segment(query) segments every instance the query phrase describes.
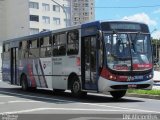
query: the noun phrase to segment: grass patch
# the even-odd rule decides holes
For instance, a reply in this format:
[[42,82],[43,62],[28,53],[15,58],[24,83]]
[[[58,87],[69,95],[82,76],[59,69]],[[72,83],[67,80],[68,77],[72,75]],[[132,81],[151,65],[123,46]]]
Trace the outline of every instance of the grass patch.
[[160,90],[128,90],[127,93],[134,93],[139,94],[143,94],[156,95],[160,95]]

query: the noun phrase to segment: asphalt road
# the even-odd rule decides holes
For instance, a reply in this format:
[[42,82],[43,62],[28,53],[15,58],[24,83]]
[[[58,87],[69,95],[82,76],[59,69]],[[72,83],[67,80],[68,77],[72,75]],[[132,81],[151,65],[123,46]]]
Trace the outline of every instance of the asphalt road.
[[58,94],[53,93],[51,90],[45,90],[39,89],[33,92],[29,91],[30,92],[21,91],[20,87],[9,85],[0,81],[0,115],[2,115],[0,119],[6,120],[5,118],[11,117],[12,118],[20,120],[25,119],[34,119],[31,117],[35,117],[39,120],[43,119],[48,120],[48,119],[57,120],[61,120],[65,119],[70,120],[90,120],[94,118],[94,120],[103,120],[108,118],[121,119],[119,118],[124,119],[124,117],[138,117],[142,117],[142,113],[144,118],[148,118],[148,117],[153,119],[151,120],[156,120],[160,119],[160,100],[138,98],[132,97],[125,97],[122,99],[118,101],[114,101],[110,95],[96,94],[91,93],[89,94],[84,98],[75,98],[69,93],[71,92],[66,92]]

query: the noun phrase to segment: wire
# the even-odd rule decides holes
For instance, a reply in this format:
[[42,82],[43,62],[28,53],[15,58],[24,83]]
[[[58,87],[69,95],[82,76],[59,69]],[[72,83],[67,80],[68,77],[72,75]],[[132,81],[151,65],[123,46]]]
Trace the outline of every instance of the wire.
[[113,7],[93,7],[96,8],[104,8],[109,9],[113,8],[120,9],[124,9],[137,8],[147,8],[156,7],[160,7],[160,5],[152,5],[148,6],[141,6],[127,7],[123,7],[125,6],[119,7],[121,6]]

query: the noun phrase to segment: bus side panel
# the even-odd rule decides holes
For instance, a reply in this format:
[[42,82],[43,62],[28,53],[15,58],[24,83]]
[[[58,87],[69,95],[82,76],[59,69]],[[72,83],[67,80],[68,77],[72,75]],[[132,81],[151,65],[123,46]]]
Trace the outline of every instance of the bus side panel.
[[45,87],[53,89],[51,88],[53,88],[52,85],[52,58],[40,58],[38,66],[38,75],[39,73],[41,87]]
[[53,89],[67,89],[67,76],[68,76],[65,71],[66,68],[69,68],[68,64],[66,63],[67,59],[66,61],[66,56],[62,56],[60,57],[54,57],[53,60],[53,69],[52,67],[53,71],[53,84],[52,82],[53,86]]
[[36,87],[36,80],[34,76],[32,75],[34,74],[33,71],[33,60],[29,60],[25,59],[26,60],[20,60],[19,63],[19,73],[20,77],[19,75],[20,78],[22,74],[25,74],[27,76],[28,86],[31,87]]
[[39,59],[34,59],[33,62],[33,73],[35,78],[36,84],[37,87],[41,87],[40,78],[40,77],[38,73]]
[[10,59],[7,60],[7,59],[4,60],[3,58],[2,69],[2,80],[5,82],[9,82],[10,84],[11,80],[11,76],[10,63]]
[[27,77],[29,87],[37,87],[48,88],[52,88],[52,67],[51,58],[43,58],[41,59],[34,59],[24,60],[20,60],[19,69],[19,71],[20,75],[25,74]]

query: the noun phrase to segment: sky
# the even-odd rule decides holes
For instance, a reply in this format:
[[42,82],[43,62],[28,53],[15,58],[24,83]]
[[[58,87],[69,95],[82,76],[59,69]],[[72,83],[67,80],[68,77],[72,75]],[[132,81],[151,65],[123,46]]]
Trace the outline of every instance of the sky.
[[98,20],[132,20],[140,22],[143,22],[149,25],[150,33],[151,31],[151,36],[156,39],[160,39],[160,0],[95,0],[95,19]]

